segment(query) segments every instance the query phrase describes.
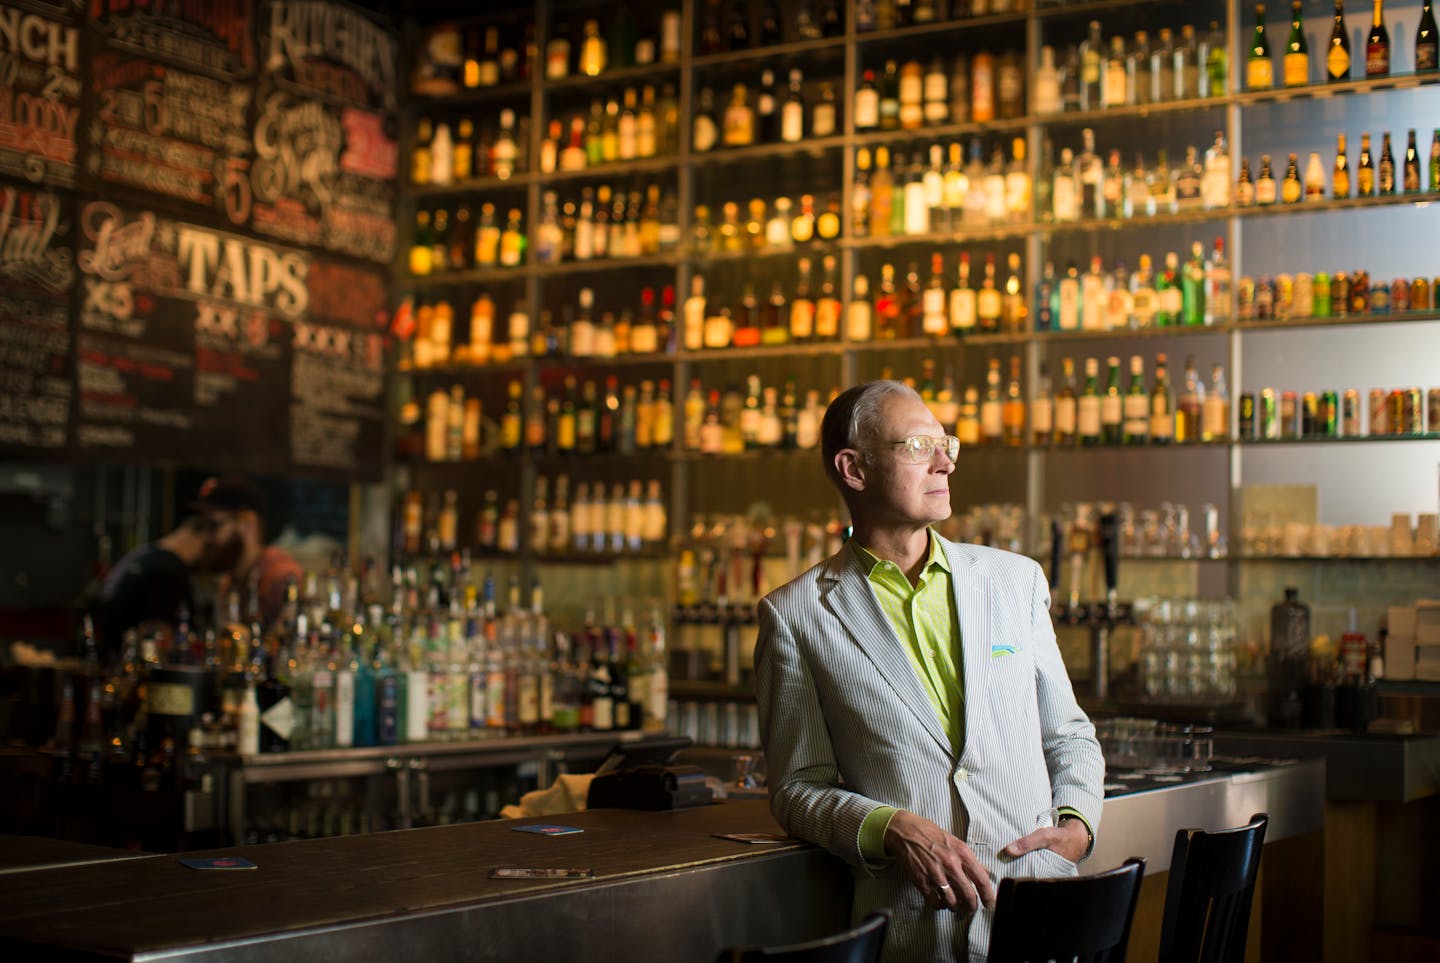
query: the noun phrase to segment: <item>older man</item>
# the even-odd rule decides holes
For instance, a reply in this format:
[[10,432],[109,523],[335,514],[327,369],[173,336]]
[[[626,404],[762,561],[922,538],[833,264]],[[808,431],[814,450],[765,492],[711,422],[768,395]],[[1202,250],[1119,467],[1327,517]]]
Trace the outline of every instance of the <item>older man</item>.
[[828,407],[821,430],[824,468],[848,505],[854,536],[837,554],[761,600],[756,654],[757,691],[774,814],[787,830],[840,856],[856,870],[854,917],[883,906],[893,911],[886,960],[980,961],[986,955],[995,881],[1004,876],[1072,876],[1092,846],[1101,811],[1104,765],[1093,727],[1076,702],[1050,623],[1048,587],[1038,564],[1017,554],[946,541],[929,527],[951,514],[949,483],[958,447],[915,392],[899,382],[875,381],[848,389]]

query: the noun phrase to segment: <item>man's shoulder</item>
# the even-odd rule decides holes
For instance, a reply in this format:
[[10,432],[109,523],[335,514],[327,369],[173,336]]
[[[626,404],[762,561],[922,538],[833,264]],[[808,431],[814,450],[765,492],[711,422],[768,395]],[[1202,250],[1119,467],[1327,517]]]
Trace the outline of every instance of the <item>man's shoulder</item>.
[[1021,578],[1032,578],[1040,567],[1038,562],[1027,556],[1004,549],[969,543],[957,542],[942,538],[941,543],[949,555],[971,565],[979,573],[1010,579]]
[[765,595],[762,601],[778,609],[782,609],[790,606],[812,602],[819,596],[822,582],[826,579],[826,572],[830,567],[833,559],[825,559]]

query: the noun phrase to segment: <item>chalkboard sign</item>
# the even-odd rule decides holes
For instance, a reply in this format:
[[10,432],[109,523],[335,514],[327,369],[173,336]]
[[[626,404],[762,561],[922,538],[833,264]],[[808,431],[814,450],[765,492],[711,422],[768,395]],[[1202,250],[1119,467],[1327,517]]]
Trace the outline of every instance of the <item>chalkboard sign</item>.
[[231,225],[244,225],[250,216],[250,142],[249,113],[253,88],[170,66],[160,61],[104,49],[93,56],[90,73],[93,113],[90,122],[85,171],[93,181],[131,187],[223,214]]
[[269,81],[278,88],[335,103],[368,108],[391,115],[398,109],[397,35],[392,27],[376,20],[371,12],[332,0],[268,0],[262,7],[259,41],[263,61],[261,66]]
[[74,384],[74,368],[70,318],[70,295],[75,278],[73,201],[57,193],[14,184],[0,184],[0,448],[36,451],[62,450],[69,444],[69,423]]
[[76,183],[77,139],[81,114],[81,33],[78,23],[52,4],[13,2],[0,3],[0,174],[35,184],[70,187]]
[[383,116],[354,107],[335,108],[317,99],[303,97],[272,88],[259,96],[253,139],[254,146],[252,230],[260,235],[313,248],[321,248],[381,263],[390,263],[396,249],[396,230],[393,216],[398,149],[396,140],[386,133]]
[[295,466],[308,470],[330,472],[340,477],[378,480],[382,474],[385,406],[385,334],[386,294],[383,276],[317,257],[310,272],[310,320],[296,323],[291,381],[290,456]]
[[251,78],[256,68],[255,33],[256,0],[226,0],[222,2],[179,3],[156,0],[85,0],[90,28],[108,48],[138,55],[143,59],[158,57],[168,62],[224,80],[233,81]]

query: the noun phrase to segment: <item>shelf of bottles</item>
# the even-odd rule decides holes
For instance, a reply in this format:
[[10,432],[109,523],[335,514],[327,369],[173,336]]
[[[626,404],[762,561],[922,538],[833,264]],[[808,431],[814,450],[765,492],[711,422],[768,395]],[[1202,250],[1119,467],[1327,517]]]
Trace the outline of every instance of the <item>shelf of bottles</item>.
[[[1296,216],[1345,218],[1383,209],[1423,210],[1440,198],[1440,132],[1365,130],[1352,109],[1327,151],[1247,137],[1244,128],[1307,99],[1384,97],[1440,84],[1429,4],[1393,62],[1383,28],[1351,56],[1349,27],[1338,26],[1321,50],[1298,10],[1285,44],[1271,43],[1285,16],[1248,3],[1036,2],[981,0],[746,5],[694,0],[593,12],[559,9],[540,25],[522,18],[428,31],[409,107],[416,248],[400,283],[415,322],[399,356],[411,395],[402,399],[399,444],[409,466],[518,462],[529,473],[525,491],[497,492],[502,517],[513,497],[518,521],[542,476],[553,503],[562,469],[605,470],[633,469],[643,494],[660,482],[674,517],[688,516],[696,471],[685,466],[811,452],[814,412],[840,384],[884,374],[911,378],[968,452],[1219,451],[1296,443],[1434,440],[1435,386],[1290,384],[1231,386],[1226,378],[1246,346],[1274,331],[1436,323],[1435,279],[1370,277],[1363,268],[1295,264],[1288,274],[1246,275],[1240,226]],[[589,421],[614,416],[608,442]],[[792,387],[783,366],[804,368]]]

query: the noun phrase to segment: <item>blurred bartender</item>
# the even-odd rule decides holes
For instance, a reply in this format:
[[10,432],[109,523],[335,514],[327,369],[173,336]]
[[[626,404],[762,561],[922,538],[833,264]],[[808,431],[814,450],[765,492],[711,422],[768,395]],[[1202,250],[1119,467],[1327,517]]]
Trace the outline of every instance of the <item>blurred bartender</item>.
[[266,501],[258,488],[243,476],[232,475],[207,480],[201,487],[193,508],[211,521],[213,570],[226,575],[226,591],[232,588],[241,592],[243,611],[258,609],[263,623],[267,625],[279,616],[284,606],[287,588],[292,579],[298,587],[303,582],[304,570],[293,557],[277,546],[266,544]]
[[173,531],[153,542],[137,546],[120,559],[107,574],[91,606],[99,646],[108,658],[120,653],[124,632],[147,623],[162,623],[172,628],[183,619],[193,618],[195,608],[191,577],[194,572],[214,571],[212,535],[214,527],[210,516],[198,511],[189,516]]

